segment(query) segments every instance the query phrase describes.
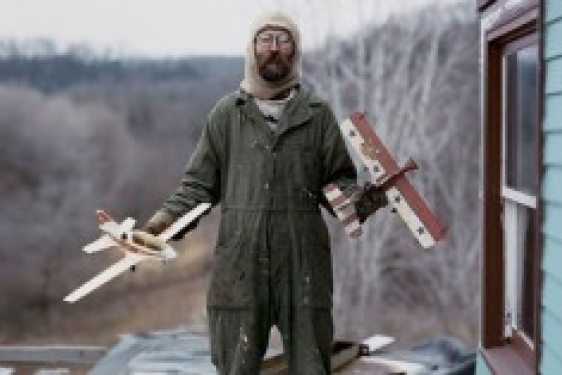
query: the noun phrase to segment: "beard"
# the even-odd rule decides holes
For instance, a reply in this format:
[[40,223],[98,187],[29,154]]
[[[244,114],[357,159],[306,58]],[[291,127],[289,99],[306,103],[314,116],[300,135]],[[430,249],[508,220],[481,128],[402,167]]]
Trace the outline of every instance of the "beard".
[[269,54],[267,55],[260,55],[256,56],[258,71],[259,74],[265,81],[273,83],[281,81],[286,78],[289,73],[291,69],[291,63],[290,59],[285,57],[278,53]]

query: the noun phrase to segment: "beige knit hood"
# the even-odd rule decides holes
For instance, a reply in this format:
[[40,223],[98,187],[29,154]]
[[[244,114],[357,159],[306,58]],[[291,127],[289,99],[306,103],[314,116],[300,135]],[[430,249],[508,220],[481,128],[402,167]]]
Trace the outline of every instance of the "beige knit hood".
[[[243,90],[256,97],[262,99],[270,99],[289,88],[296,86],[300,83],[302,50],[300,34],[297,25],[286,15],[280,12],[268,12],[259,17],[253,25],[251,30],[250,39],[247,47],[245,63],[245,76],[240,85]],[[295,45],[295,49],[290,72],[284,79],[278,82],[267,82],[259,75],[255,57],[254,40],[259,31],[268,26],[272,26],[284,28],[291,34]]]

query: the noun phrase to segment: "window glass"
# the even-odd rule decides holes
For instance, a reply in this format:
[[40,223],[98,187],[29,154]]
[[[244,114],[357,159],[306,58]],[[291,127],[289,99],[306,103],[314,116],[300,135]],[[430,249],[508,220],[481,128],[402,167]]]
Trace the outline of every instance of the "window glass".
[[537,116],[537,73],[538,51],[536,44],[519,50],[506,57],[506,105],[507,127],[505,136],[506,158],[505,183],[510,188],[532,195],[536,195],[537,185],[537,132],[536,128]]
[[534,247],[536,235],[535,216],[536,210],[526,206],[506,199],[504,203],[505,255],[506,268],[505,291],[505,333],[509,338],[512,329],[516,329],[531,341],[534,339],[534,281],[535,257]]

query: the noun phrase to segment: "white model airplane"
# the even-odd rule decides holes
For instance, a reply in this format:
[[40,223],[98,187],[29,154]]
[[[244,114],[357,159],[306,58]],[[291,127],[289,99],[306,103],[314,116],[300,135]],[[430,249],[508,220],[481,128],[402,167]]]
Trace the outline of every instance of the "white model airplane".
[[125,252],[125,257],[86,283],[63,299],[67,302],[72,303],[124,272],[130,269],[142,260],[151,259],[165,261],[173,259],[177,256],[175,251],[167,242],[182,229],[198,217],[210,209],[211,205],[207,203],[201,203],[193,209],[180,218],[158,236],[154,236],[149,233],[138,231],[133,231],[135,220],[131,218],[127,218],[120,224],[104,211],[98,209],[97,213],[100,231],[104,234],[98,239],[82,248],[87,253],[92,253],[116,247]]

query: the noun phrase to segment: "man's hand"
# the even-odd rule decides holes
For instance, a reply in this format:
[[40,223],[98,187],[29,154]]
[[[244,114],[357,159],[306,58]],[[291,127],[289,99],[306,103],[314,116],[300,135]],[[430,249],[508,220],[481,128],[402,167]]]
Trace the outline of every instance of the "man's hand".
[[[141,229],[156,236],[162,233],[166,229],[174,223],[174,219],[171,215],[164,211],[158,211]],[[197,227],[201,215],[188,224],[171,238],[172,240],[177,241],[181,240],[186,234]],[[202,214],[208,213],[209,209]]]
[[356,211],[360,222],[363,223],[366,219],[380,208],[386,206],[388,202],[385,191],[378,186],[367,183],[363,188],[358,194],[358,197],[355,203]]
[[166,212],[162,211],[158,211],[142,226],[141,230],[142,230],[156,236],[160,234],[174,222],[174,218]]
[[166,247],[166,243],[153,234],[149,232],[141,230],[132,230],[132,240],[137,244],[148,248],[154,251],[161,251]]
[[[148,248],[154,251],[159,251],[163,250],[166,245],[166,243],[158,238],[152,233],[148,231],[144,230],[132,230],[132,239],[135,244],[143,246]],[[136,272],[136,265],[132,265],[130,269],[132,272]]]

